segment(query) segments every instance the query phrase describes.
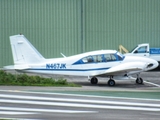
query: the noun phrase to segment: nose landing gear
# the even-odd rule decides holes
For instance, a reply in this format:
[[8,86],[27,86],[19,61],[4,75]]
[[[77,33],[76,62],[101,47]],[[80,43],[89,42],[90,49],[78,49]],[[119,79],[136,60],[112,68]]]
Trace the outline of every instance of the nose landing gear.
[[143,79],[141,78],[137,78],[136,81],[137,84],[143,84]]
[[137,74],[137,76],[136,83],[139,84],[143,84],[143,80],[140,76],[140,74]]

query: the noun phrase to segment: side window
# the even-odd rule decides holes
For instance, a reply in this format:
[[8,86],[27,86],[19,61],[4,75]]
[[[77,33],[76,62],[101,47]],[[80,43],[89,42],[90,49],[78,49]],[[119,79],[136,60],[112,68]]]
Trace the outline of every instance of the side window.
[[116,61],[116,56],[113,54],[111,54],[111,59],[112,61]]
[[89,63],[94,62],[92,56],[89,56],[84,58],[81,60],[85,63]]
[[86,57],[81,60],[85,63],[89,62],[88,61],[87,57]]
[[116,56],[113,54],[104,54],[104,62],[111,61],[116,61]]
[[137,50],[133,53],[146,53],[147,52],[147,48],[148,47],[144,46],[142,47],[141,47]]
[[83,63],[89,63],[98,62],[102,62],[103,60],[102,59],[102,55],[95,55],[93,56],[89,56],[85,57],[82,59]]
[[111,59],[110,54],[105,54],[104,57],[104,62],[111,61]]
[[102,62],[102,55],[95,55],[94,57],[93,55],[94,62]]

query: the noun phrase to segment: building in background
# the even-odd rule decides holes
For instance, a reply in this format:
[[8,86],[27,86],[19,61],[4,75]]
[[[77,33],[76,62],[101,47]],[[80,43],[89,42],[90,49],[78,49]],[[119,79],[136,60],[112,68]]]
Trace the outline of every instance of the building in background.
[[73,55],[79,53],[93,50],[104,49],[114,49],[118,50],[118,46],[121,44],[130,50],[136,45],[140,43],[150,43],[151,46],[156,47],[160,47],[160,0],[0,0],[0,63],[0,67],[6,65],[13,64],[11,49],[9,41],[9,36],[21,33],[25,35],[44,57],[48,58],[61,56],[61,52],[67,56]]

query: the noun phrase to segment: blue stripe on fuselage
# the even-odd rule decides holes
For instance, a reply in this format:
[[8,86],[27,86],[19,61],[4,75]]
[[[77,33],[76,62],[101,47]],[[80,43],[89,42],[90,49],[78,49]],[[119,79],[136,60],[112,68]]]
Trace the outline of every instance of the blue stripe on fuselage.
[[44,69],[38,68],[32,68],[30,69],[26,69],[29,70],[41,70],[54,71],[90,71],[103,70],[108,70],[110,68],[102,68],[88,69],[50,69],[42,68]]

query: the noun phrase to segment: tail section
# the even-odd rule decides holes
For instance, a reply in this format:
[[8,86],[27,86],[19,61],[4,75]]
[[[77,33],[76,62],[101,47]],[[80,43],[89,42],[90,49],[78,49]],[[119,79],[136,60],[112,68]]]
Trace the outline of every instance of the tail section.
[[16,65],[25,65],[39,62],[44,60],[44,58],[36,49],[27,39],[24,35],[13,35],[15,36],[10,36],[10,40],[12,51],[13,58],[15,66]]

